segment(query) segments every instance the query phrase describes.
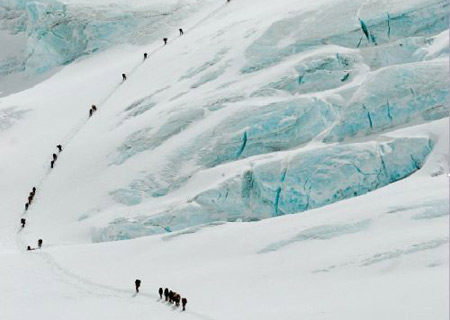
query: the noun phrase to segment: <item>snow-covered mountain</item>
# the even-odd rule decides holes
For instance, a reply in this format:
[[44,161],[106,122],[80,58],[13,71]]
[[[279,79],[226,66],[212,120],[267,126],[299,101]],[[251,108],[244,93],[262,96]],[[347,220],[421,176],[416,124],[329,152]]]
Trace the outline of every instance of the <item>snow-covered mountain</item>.
[[[226,0],[0,0],[0,284],[0,319],[175,319],[448,319],[449,216],[448,159],[448,79],[449,67],[448,2],[444,0],[282,0],[276,1]],[[189,300],[186,313],[158,300],[157,288],[172,288]],[[24,206],[32,186],[37,188],[36,195],[27,211]],[[40,237],[45,242],[42,250],[26,252]],[[133,296],[135,278],[142,279],[141,294]],[[49,167],[53,153],[58,155],[53,169]],[[22,230],[18,221],[26,217],[26,227]],[[90,105],[98,109],[89,117]]]

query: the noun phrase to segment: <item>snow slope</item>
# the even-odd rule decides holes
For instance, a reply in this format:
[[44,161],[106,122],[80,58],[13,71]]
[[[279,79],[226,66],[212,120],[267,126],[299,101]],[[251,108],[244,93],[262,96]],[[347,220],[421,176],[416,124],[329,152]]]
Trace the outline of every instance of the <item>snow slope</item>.
[[[11,45],[7,50],[0,49],[0,148],[0,281],[6,289],[0,292],[0,319],[112,319],[177,318],[200,319],[447,319],[448,315],[448,222],[448,3],[441,0],[388,1],[330,0],[231,1],[193,0],[154,1],[78,0],[25,2],[10,0],[0,4],[0,40]],[[159,286],[174,289],[189,299],[186,313],[157,300]],[[28,211],[22,210],[31,187],[37,186],[36,198]],[[57,143],[64,147],[53,170],[48,167]],[[45,247],[39,251],[24,251],[42,237]],[[142,293],[134,297],[133,280],[143,279]],[[87,110],[95,103],[99,110],[89,119]],[[27,227],[20,231],[18,219],[27,218]],[[170,41],[165,47],[160,39],[166,35]],[[150,53],[146,61],[141,60],[144,52]],[[129,78],[120,83],[123,71]]]

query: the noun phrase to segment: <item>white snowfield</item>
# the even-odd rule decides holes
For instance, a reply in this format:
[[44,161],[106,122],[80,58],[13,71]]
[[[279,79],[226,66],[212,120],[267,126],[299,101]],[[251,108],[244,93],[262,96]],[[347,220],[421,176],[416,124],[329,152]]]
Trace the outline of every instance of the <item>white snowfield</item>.
[[[237,320],[306,319],[310,320],[387,319],[449,319],[449,206],[448,3],[444,0],[264,0],[103,0],[95,1],[81,0],[0,0],[0,285],[0,320],[47,319],[168,319]],[[186,312],[158,298],[159,287],[172,289],[188,299]],[[33,186],[38,190],[28,210],[23,207]],[[27,251],[26,246],[37,247],[37,239],[43,239],[43,249]],[[139,294],[135,294],[134,279],[143,281]],[[53,153],[59,155],[53,169],[49,168]],[[20,228],[20,218],[26,218],[26,227]],[[98,110],[89,118],[91,104]]]

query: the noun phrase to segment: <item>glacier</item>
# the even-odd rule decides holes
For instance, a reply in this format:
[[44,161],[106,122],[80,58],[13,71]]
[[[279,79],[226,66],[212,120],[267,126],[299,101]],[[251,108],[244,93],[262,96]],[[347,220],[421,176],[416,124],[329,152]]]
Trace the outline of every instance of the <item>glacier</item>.
[[56,0],[29,1],[25,0],[9,0],[0,2],[0,31],[4,30],[10,34],[19,37],[26,37],[26,42],[23,46],[21,54],[0,61],[0,75],[24,71],[31,73],[44,73],[55,67],[69,64],[81,57],[119,45],[133,45],[147,43],[163,38],[162,28],[172,24],[176,27],[176,21],[184,18],[196,10],[194,6],[184,6],[184,10],[180,10],[181,3],[170,3],[164,8],[159,7],[149,4],[145,6],[135,7],[124,4],[115,4],[92,7],[85,4],[74,4]]
[[[406,8],[402,6],[399,1],[393,1],[389,7],[393,12],[387,12],[384,7],[373,3],[373,8],[369,3],[362,11],[359,1],[346,1],[337,6],[322,7],[320,15],[310,17],[308,12],[273,23],[264,34],[259,37],[246,51],[247,63],[241,71],[245,73],[254,72],[275,64],[293,55],[328,44],[333,44],[348,48],[361,48],[373,45],[381,45],[401,39],[413,37],[434,35],[448,29],[448,2],[444,0],[434,0],[432,1],[415,1],[411,3],[411,7]],[[322,21],[336,21],[336,24],[327,24]],[[284,43],[286,38],[292,41],[288,44]]]
[[252,96],[268,96],[273,95],[273,90],[282,90],[292,95],[327,90],[339,87],[351,81],[358,71],[358,67],[362,67],[361,56],[352,53],[339,50],[335,50],[338,52],[328,52],[323,54],[320,53],[314,54],[300,63],[294,65],[290,71],[279,80],[275,82],[270,83],[262,88],[252,93]]
[[341,141],[351,136],[360,135],[366,135],[398,126],[409,122],[428,121],[442,118],[447,116],[449,111],[448,100],[448,89],[445,85],[448,77],[448,65],[446,59],[430,63],[412,63],[384,68],[373,74],[355,93],[347,105],[342,106],[341,120],[330,132],[324,141]]
[[[197,138],[202,141],[209,141],[198,150],[199,158],[198,162],[202,165],[208,167],[213,167],[226,162],[255,155],[279,151],[297,147],[310,141],[334,122],[336,116],[332,107],[325,101],[313,98],[299,98],[293,100],[246,108],[246,110],[229,117],[213,128],[213,132],[208,131]],[[221,132],[220,136],[214,135],[214,132]],[[191,151],[194,146],[188,147]]]
[[321,149],[298,153],[293,156],[262,164],[256,165],[251,169],[227,180],[213,189],[207,190],[194,197],[191,202],[170,211],[149,217],[134,218],[131,222],[124,218],[116,220],[106,227],[96,230],[93,234],[93,242],[103,241],[120,240],[146,235],[177,231],[188,227],[222,221],[256,221],[261,219],[300,212],[326,205],[345,199],[361,195],[409,176],[420,169],[433,148],[433,142],[427,138],[400,138],[384,143],[371,142],[344,146],[332,146]]
[[[330,126],[336,120],[336,115],[332,106],[325,101],[313,98],[300,98],[266,105],[248,106],[245,111],[224,119],[215,127],[202,133],[191,143],[187,143],[179,149],[175,157],[171,160],[167,170],[162,173],[160,177],[149,176],[145,179],[136,180],[126,189],[117,190],[112,193],[115,199],[122,203],[129,204],[138,204],[141,197],[125,196],[142,193],[154,196],[162,196],[178,188],[186,182],[185,174],[179,173],[180,168],[175,165],[181,160],[186,163],[193,162],[198,166],[209,168],[228,162],[249,157],[255,155],[290,149],[305,144]],[[113,163],[118,164],[124,163],[128,159],[140,153],[156,148],[200,119],[205,118],[206,111],[202,108],[192,109],[179,112],[174,116],[170,116],[164,124],[156,130],[148,127],[132,134],[126,140],[117,150]],[[220,136],[214,133],[221,132]]]

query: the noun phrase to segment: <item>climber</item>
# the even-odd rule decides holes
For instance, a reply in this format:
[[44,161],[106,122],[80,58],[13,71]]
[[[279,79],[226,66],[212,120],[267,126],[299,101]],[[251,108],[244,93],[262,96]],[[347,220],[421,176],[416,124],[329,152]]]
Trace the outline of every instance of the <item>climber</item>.
[[170,290],[168,295],[169,301],[169,303],[173,303],[173,299],[174,293],[172,290]]
[[122,77],[123,81],[127,80],[126,74],[124,73],[123,72]]
[[57,159],[57,155],[55,153],[51,156],[53,156],[53,160],[56,161]]
[[42,238],[41,240],[40,238],[38,241],[38,248],[41,249],[43,242]]
[[33,199],[34,198],[30,195],[28,198],[28,203],[31,204]]
[[169,301],[168,300],[169,291],[168,288],[165,288],[164,291],[165,301]]
[[159,288],[159,292],[158,290],[160,297],[160,299],[162,299],[163,293],[163,289],[161,288]]
[[174,300],[177,308],[178,306],[179,308],[180,302],[181,297],[180,294],[176,293],[174,297]]
[[97,107],[94,105],[92,105],[92,109],[94,113],[95,112],[97,111]]
[[181,27],[179,30],[180,34],[180,36],[184,34],[183,30]]
[[25,210],[28,210],[29,206],[29,203],[26,203],[25,206]]
[[136,293],[139,293],[139,289],[141,284],[141,280],[137,279],[136,278],[135,283]]
[[27,246],[27,251],[36,250],[35,248],[31,248],[31,246]]
[[36,187],[33,187],[32,190],[33,195],[36,191]]
[[148,54],[146,53],[144,53],[144,60],[146,60],[148,56]]
[[57,148],[59,152],[62,152],[62,146],[61,145],[57,145]]
[[183,309],[181,310],[185,311],[185,307],[187,303],[187,299],[186,298],[182,298],[182,305]]
[[54,166],[55,161],[53,159],[51,162],[51,167],[53,170]]
[[90,118],[93,114],[93,110],[92,107],[89,111],[89,116]]
[[163,41],[164,41],[164,45],[166,45],[168,40],[168,38],[164,38]]
[[26,223],[26,219],[25,218],[21,218],[21,224],[22,228],[24,228]]

